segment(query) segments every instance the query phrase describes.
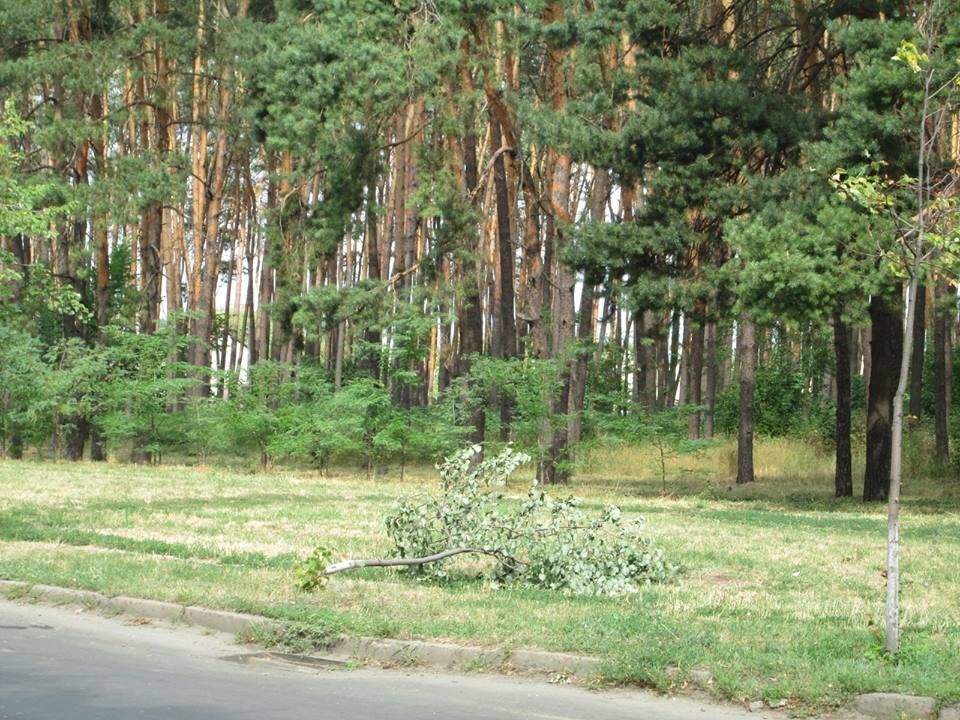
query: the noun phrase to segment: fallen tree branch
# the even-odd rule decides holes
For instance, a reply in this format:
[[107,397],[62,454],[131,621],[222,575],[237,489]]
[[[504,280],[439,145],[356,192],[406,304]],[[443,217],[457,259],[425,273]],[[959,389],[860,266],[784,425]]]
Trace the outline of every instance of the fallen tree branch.
[[467,553],[481,554],[502,559],[502,555],[494,551],[478,548],[453,548],[428,556],[416,558],[375,559],[363,560],[347,560],[325,566],[324,575],[331,575],[342,571],[366,567],[384,567],[421,565],[438,561],[455,555]]

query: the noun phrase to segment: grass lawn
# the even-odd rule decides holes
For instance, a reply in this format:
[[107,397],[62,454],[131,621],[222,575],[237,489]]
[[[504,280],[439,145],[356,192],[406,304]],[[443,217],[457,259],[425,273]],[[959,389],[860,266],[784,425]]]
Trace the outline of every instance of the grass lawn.
[[[317,543],[333,548],[337,557],[384,556],[390,548],[381,523],[395,498],[433,484],[431,472],[407,473],[407,480],[278,470],[254,475],[217,467],[157,467],[0,461],[0,577],[251,612],[299,622],[319,632],[415,638],[588,653],[604,657],[606,679],[670,689],[686,682],[693,667],[707,667],[713,674],[712,691],[732,700],[786,700],[797,709],[813,711],[835,705],[862,691],[894,691],[932,695],[946,702],[960,701],[960,486],[954,481],[910,481],[905,485],[903,523],[903,651],[898,663],[881,657],[885,551],[885,507],[833,500],[830,453],[788,441],[767,441],[757,447],[758,482],[746,488],[731,487],[733,446],[722,442],[695,458],[668,458],[666,493],[654,449],[626,448],[595,451],[570,489],[598,508],[612,501],[645,518],[647,530],[687,570],[678,582],[619,598],[582,598],[529,590],[491,590],[473,577],[477,560],[462,560],[463,578],[447,586],[419,583],[391,570],[370,569],[334,576],[326,589],[312,595],[298,592],[293,567]],[[521,496],[530,478],[520,473],[509,489]]]

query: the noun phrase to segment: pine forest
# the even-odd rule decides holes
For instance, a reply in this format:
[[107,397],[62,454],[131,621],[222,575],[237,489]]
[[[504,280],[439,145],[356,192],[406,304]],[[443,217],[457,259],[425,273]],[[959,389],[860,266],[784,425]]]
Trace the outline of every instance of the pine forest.
[[351,465],[370,472],[434,461],[469,443],[495,449],[509,443],[532,455],[543,483],[575,482],[583,449],[652,439],[671,452],[693,452],[719,435],[736,439],[736,481],[754,480],[753,437],[796,436],[835,455],[835,493],[885,501],[900,473],[897,447],[904,431],[929,433],[931,452],[948,472],[956,428],[953,341],[957,324],[960,6],[949,0],[27,0],[0,3],[0,442],[4,455],[162,463],[166,458],[249,457],[254,464]]

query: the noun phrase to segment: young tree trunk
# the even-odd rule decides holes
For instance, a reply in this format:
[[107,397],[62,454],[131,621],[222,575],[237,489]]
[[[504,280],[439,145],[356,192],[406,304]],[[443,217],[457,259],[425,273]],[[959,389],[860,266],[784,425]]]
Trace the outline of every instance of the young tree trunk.
[[755,478],[753,456],[753,429],[755,362],[756,343],[755,338],[755,326],[751,320],[742,318],[739,328],[739,350],[741,371],[740,388],[737,474],[736,483],[741,484],[753,482]]
[[849,497],[853,495],[852,476],[851,420],[851,391],[850,332],[843,319],[842,309],[838,307],[834,310],[833,319],[834,345],[836,372],[835,450],[836,454],[835,471],[835,497]]
[[891,654],[897,654],[900,648],[899,631],[900,569],[900,532],[899,523],[903,441],[904,409],[904,398],[908,384],[913,336],[911,332],[914,324],[919,283],[921,240],[916,240],[915,257],[913,270],[906,294],[903,323],[903,337],[899,371],[893,401],[891,436],[890,482],[888,508],[887,578],[886,607],[885,611],[886,629],[885,650]]
[[902,318],[893,299],[898,296],[891,293],[889,297],[878,294],[872,297],[869,310],[871,321],[871,341],[870,345],[871,371],[868,397],[867,420],[866,466],[864,481],[864,501],[887,501],[890,487],[892,440],[893,404],[900,368],[903,343],[903,333]]

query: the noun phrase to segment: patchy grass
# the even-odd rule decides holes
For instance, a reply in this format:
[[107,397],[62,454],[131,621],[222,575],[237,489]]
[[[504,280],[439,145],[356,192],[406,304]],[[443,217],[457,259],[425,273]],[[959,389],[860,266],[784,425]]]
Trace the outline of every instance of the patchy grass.
[[[884,583],[885,508],[833,498],[830,453],[795,441],[766,441],[757,447],[758,482],[745,488],[734,486],[732,445],[721,442],[697,455],[668,458],[666,493],[653,448],[625,447],[593,452],[570,490],[584,497],[588,507],[614,502],[645,518],[648,532],[688,569],[679,582],[620,598],[581,598],[530,590],[491,590],[475,577],[477,565],[465,559],[459,580],[444,586],[416,582],[392,570],[369,569],[337,576],[317,595],[298,592],[293,568],[317,543],[332,547],[338,557],[379,556],[390,548],[381,523],[396,497],[433,485],[432,471],[408,472],[406,481],[303,472],[242,474],[211,467],[142,467],[138,466],[0,462],[0,577],[253,612],[290,621],[298,634],[321,637],[336,633],[436,639],[477,644],[535,647],[600,655],[609,680],[668,689],[687,682],[692,667],[708,667],[714,675],[713,692],[733,700],[787,700],[796,708],[812,711],[840,703],[856,692],[889,690],[932,695],[944,701],[960,701],[960,489],[955,482],[908,481],[904,501],[904,653],[896,664],[879,653]],[[510,491],[521,495],[530,476],[513,479]]]

